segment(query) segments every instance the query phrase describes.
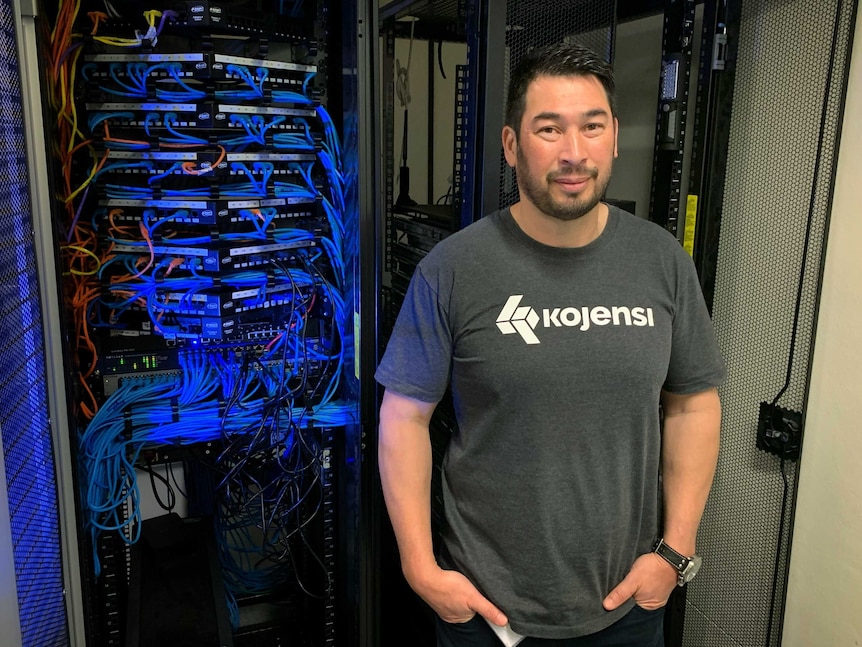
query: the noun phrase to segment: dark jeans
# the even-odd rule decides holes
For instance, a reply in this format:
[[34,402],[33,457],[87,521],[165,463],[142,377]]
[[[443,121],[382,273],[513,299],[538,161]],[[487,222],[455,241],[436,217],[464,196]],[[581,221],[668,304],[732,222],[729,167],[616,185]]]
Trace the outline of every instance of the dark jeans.
[[[636,606],[629,613],[612,625],[596,633],[576,638],[564,639],[554,639],[526,638],[517,647],[664,647],[663,632],[664,609],[648,611]],[[501,643],[484,619],[477,615],[471,621],[461,624],[449,624],[437,617],[437,647],[500,647]]]

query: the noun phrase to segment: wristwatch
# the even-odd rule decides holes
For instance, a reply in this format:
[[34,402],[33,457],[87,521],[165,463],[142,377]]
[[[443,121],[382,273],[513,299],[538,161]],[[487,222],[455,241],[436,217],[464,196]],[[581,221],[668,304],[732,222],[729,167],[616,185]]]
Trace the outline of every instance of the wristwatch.
[[693,579],[701,567],[702,559],[700,556],[696,555],[689,557],[682,555],[663,542],[665,541],[661,537],[655,544],[653,551],[665,560],[676,569],[678,574],[677,585],[681,587]]

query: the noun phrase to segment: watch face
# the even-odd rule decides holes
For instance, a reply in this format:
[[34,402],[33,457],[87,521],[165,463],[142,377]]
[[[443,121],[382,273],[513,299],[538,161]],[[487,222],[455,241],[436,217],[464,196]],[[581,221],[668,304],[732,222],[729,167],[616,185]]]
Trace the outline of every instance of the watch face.
[[702,563],[702,558],[695,554],[689,561],[681,575],[684,582],[688,582],[692,580],[698,572]]

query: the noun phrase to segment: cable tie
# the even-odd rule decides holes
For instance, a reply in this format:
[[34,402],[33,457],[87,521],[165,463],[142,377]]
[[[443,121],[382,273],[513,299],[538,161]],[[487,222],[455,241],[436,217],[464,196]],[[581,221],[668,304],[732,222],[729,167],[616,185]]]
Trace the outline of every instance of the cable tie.
[[175,396],[170,399],[172,422],[177,424],[180,420],[178,400],[176,396]]
[[132,412],[131,411],[131,403],[123,409],[123,415],[124,435],[127,440],[131,439],[134,430],[134,426],[131,419]]

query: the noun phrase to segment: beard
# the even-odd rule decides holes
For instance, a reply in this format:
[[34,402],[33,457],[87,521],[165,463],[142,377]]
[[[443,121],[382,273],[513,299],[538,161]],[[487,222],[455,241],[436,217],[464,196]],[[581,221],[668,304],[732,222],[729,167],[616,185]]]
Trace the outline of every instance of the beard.
[[[516,168],[518,185],[523,195],[543,213],[553,218],[563,221],[571,221],[581,218],[592,210],[601,200],[611,179],[610,169],[606,175],[601,176],[597,167],[566,167],[559,171],[549,173],[543,181],[532,173],[520,147],[516,150],[518,164]],[[581,177],[590,176],[594,181],[592,191],[585,190],[576,195],[569,195],[560,200],[554,198],[551,193],[551,186],[555,179],[571,175]]]

